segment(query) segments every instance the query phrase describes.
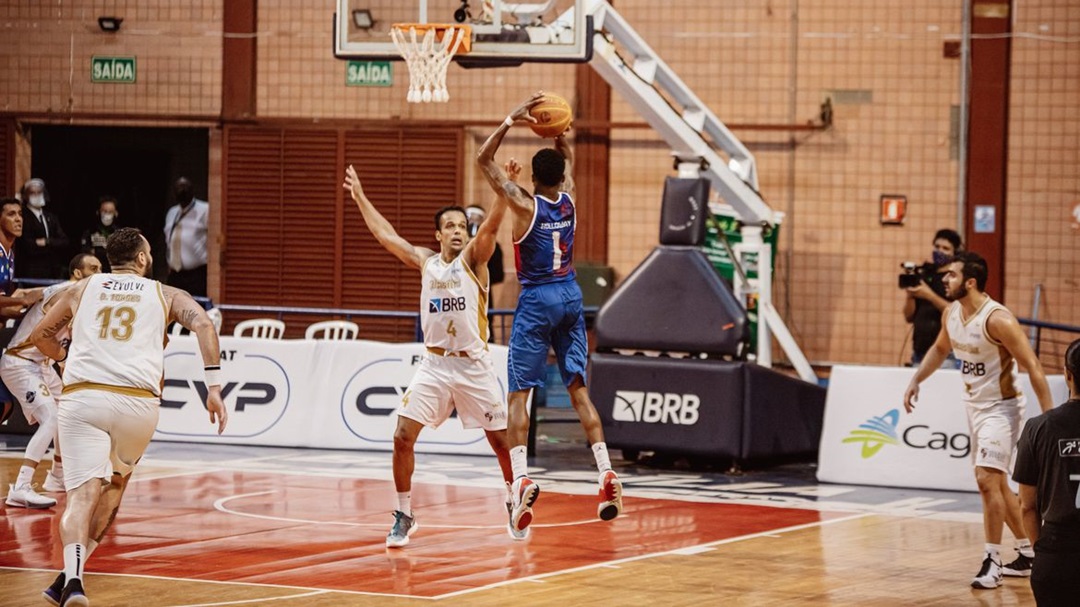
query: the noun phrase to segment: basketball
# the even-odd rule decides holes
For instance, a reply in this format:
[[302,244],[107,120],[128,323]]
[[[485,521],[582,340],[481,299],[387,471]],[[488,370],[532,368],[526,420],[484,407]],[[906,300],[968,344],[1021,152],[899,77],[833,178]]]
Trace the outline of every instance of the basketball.
[[573,118],[571,108],[568,102],[560,96],[548,93],[539,104],[530,109],[530,115],[537,119],[536,123],[528,124],[534,133],[541,137],[548,138],[554,138],[565,132],[570,126]]

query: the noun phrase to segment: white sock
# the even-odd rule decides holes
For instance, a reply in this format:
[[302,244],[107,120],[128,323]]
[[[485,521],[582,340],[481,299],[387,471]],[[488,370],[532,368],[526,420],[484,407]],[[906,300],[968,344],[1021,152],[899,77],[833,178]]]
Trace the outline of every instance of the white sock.
[[516,479],[527,475],[527,446],[513,447],[509,450],[512,468],[512,476]]
[[1000,556],[1001,544],[996,544],[986,543],[985,546],[985,551],[987,555],[991,557],[992,560],[1000,563],[1001,559]]
[[73,579],[77,579],[81,580],[86,558],[86,551],[83,545],[76,543],[64,545],[64,573],[66,577],[65,582],[69,582]]
[[20,468],[15,484],[15,488],[18,488],[24,485],[30,485],[36,468],[23,465]]
[[411,517],[412,516],[411,503],[411,492],[397,492],[398,500],[398,510]]
[[1025,538],[1017,541],[1017,548],[1021,555],[1029,558],[1033,558],[1034,556],[1032,545],[1029,539]]
[[601,442],[592,445],[592,449],[597,466],[598,469],[601,474],[606,471],[612,469],[608,453],[605,442]]

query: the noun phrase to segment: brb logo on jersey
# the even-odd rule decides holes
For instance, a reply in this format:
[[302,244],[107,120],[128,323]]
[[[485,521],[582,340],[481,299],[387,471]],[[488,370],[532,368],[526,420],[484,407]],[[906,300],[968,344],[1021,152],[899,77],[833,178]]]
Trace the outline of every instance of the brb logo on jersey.
[[694,394],[686,394],[630,391],[616,390],[612,418],[617,421],[657,424],[694,425],[699,420],[700,398]]
[[465,297],[450,297],[446,298],[434,298],[429,301],[429,313],[464,311],[466,310],[466,301]]
[[[228,365],[222,390],[222,397],[229,414],[229,422],[223,436],[232,438],[251,437],[266,433],[279,422],[287,409],[291,394],[290,380],[282,365],[269,356],[232,350],[222,352],[222,359]],[[208,391],[204,378],[202,358],[197,352],[188,350],[168,353],[165,357],[165,377],[161,401],[161,410],[157,432],[166,436],[217,436],[217,426],[210,424],[206,406]]]

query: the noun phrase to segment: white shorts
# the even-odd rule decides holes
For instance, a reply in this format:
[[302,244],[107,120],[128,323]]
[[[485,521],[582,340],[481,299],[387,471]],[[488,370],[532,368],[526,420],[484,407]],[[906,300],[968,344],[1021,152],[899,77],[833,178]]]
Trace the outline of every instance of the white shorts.
[[[51,413],[55,417],[57,404],[56,400],[62,389],[62,383],[60,378],[51,366],[6,355],[0,359],[0,379],[18,401],[28,423],[37,423]],[[43,411],[47,406],[52,411]]]
[[449,418],[455,409],[464,428],[482,428],[488,431],[505,430],[507,425],[507,409],[505,403],[505,393],[500,387],[493,363],[489,354],[485,352],[476,358],[440,356],[430,353],[424,355],[397,411],[398,415],[417,421],[425,426],[436,428]]
[[64,452],[64,479],[69,491],[94,478],[107,482],[115,473],[125,476],[129,474],[142,456],[156,428],[159,412],[159,398],[133,396],[101,390],[81,390],[61,396],[59,408],[59,433]]
[[1024,396],[983,405],[967,404],[968,420],[972,443],[972,456],[975,467],[993,468],[1009,474],[1011,473],[1015,449],[1019,437],[1026,404]]

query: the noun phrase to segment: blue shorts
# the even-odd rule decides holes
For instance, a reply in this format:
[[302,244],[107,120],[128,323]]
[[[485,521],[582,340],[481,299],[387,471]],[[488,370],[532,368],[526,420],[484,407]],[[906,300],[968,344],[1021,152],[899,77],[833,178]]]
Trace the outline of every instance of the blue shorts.
[[578,375],[585,381],[588,349],[581,290],[575,280],[563,282],[523,287],[518,302],[510,335],[508,366],[509,392],[544,386],[548,351],[553,347],[564,384],[568,387]]

